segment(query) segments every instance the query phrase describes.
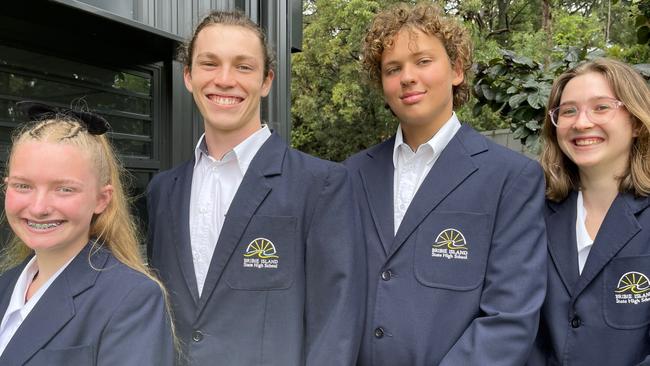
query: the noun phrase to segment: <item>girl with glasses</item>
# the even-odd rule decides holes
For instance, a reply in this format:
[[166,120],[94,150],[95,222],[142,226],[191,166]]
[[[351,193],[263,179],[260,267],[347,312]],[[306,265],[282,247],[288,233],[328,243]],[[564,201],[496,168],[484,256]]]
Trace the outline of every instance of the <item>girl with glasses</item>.
[[650,116],[650,92],[644,79],[630,66],[614,60],[599,59],[584,63],[565,72],[555,81],[549,98],[548,113],[542,131],[544,146],[541,157],[547,183],[547,200],[546,219],[549,255],[548,288],[535,349],[529,361],[531,365],[633,365],[650,361],[650,344],[648,340],[650,328],[650,211],[650,160],[648,156]]

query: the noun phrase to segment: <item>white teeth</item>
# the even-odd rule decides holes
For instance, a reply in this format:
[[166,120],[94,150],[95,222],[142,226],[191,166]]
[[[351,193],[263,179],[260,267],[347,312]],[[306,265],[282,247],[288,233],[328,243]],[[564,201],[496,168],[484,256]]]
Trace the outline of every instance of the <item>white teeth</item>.
[[213,102],[223,105],[233,105],[239,103],[241,98],[233,97],[221,97],[217,96],[212,98],[211,98]]
[[61,226],[61,222],[46,223],[42,224],[29,221],[27,223],[29,227],[39,230],[43,230],[59,226],[60,224]]
[[581,139],[575,140],[575,144],[579,146],[583,146],[595,144],[600,142],[600,139],[595,139]]

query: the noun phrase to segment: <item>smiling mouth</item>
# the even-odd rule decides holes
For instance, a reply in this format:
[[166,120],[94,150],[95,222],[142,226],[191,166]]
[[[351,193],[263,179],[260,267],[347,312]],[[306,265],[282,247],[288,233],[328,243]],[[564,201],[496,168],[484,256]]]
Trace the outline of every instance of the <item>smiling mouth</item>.
[[208,99],[214,103],[220,105],[234,105],[242,102],[244,98],[238,97],[229,97],[214,95],[210,95],[209,94]]
[[599,143],[603,140],[599,138],[589,138],[587,139],[578,139],[574,140],[574,144],[578,146],[587,146]]
[[46,230],[60,226],[63,222],[64,221],[56,221],[44,223],[39,223],[27,220],[26,221],[26,222],[29,227],[33,229],[40,230]]

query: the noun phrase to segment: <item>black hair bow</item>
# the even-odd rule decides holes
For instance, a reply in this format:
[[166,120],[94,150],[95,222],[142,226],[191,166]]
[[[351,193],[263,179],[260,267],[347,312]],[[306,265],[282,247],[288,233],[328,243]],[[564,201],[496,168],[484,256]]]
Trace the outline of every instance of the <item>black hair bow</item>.
[[37,102],[29,101],[21,101],[16,103],[16,107],[22,112],[28,116],[30,120],[36,121],[55,117],[58,115],[68,116],[78,120],[84,124],[88,133],[95,135],[101,135],[105,133],[110,129],[110,125],[106,119],[96,113],[83,111],[76,111],[70,108],[56,107]]

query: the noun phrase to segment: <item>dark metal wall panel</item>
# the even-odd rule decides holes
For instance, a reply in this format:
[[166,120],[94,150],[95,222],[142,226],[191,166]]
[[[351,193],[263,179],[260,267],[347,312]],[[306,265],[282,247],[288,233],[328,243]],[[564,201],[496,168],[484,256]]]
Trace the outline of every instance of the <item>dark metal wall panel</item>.
[[290,11],[288,0],[282,1],[261,1],[260,23],[267,31],[269,41],[276,51],[277,63],[274,83],[270,94],[263,102],[263,116],[268,122],[271,127],[287,140],[290,138],[290,125],[291,121],[290,112],[290,44],[291,24],[289,15]]

